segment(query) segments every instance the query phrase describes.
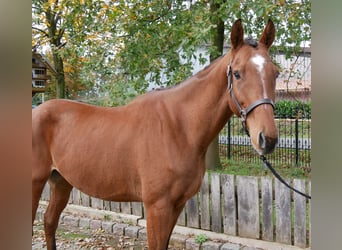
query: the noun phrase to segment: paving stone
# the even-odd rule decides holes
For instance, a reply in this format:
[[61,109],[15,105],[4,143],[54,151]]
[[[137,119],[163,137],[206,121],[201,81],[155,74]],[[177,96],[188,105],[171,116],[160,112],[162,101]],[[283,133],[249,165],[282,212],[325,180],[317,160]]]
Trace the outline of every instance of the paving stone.
[[142,227],[134,226],[129,226],[125,228],[124,231],[124,235],[127,236],[131,237],[136,238],[138,237],[138,233],[141,228]]
[[115,224],[115,223],[107,221],[103,221],[105,222],[102,222],[102,229],[107,233],[113,233],[113,227]]
[[140,229],[138,234],[138,238],[142,240],[147,240],[147,229],[145,228],[141,228],[143,229]]
[[119,235],[124,235],[124,230],[127,226],[128,228],[128,224],[118,223],[119,224],[115,224],[113,227],[113,233]]
[[247,246],[245,246],[240,249],[242,250],[260,250],[260,248],[251,247]]
[[222,244],[222,243],[211,241],[206,241],[208,242],[204,242],[201,247],[202,250],[220,250],[220,248]]
[[102,225],[102,221],[100,220],[90,220],[90,224],[89,225],[90,229],[94,230],[99,229],[101,229]]
[[176,234],[175,233],[171,235],[170,242],[170,246],[171,244],[174,248],[179,249],[185,249],[186,247],[186,240],[190,237],[184,236],[186,235]]
[[200,250],[201,243],[200,245],[200,243],[196,243],[194,238],[190,238],[186,240],[186,249],[195,250]]
[[220,249],[221,250],[240,250],[241,248],[242,247],[238,244],[228,243],[226,243],[222,245]]
[[63,223],[69,226],[76,227],[80,226],[79,225],[79,218],[78,218],[71,216],[67,216],[69,215],[63,217]]
[[88,229],[90,228],[90,219],[88,218],[81,217],[79,220],[79,225],[81,228]]

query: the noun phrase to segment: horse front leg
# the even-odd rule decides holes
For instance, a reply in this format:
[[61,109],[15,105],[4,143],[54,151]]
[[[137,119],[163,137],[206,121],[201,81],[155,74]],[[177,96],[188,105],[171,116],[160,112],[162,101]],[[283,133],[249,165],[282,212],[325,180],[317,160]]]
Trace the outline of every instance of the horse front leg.
[[147,230],[148,242],[149,250],[166,250],[168,247],[169,240],[171,236],[172,231],[183,208],[185,204],[174,204],[170,202],[164,201],[162,202],[157,202],[153,204],[149,205],[150,204],[145,204],[147,215]]

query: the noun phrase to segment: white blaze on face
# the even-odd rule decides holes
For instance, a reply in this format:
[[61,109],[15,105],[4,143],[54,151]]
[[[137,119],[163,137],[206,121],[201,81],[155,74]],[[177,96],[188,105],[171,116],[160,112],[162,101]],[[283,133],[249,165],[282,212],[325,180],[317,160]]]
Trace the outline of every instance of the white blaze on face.
[[252,56],[251,60],[257,67],[258,70],[260,74],[262,73],[264,64],[266,60],[265,59],[265,58],[260,55],[257,55],[253,57]]
[[256,55],[249,60],[253,61],[251,62],[255,64],[260,75],[263,87],[263,94],[264,98],[267,98],[267,95],[265,89],[265,84],[263,71],[264,65],[266,61],[266,59],[262,56],[258,54]]

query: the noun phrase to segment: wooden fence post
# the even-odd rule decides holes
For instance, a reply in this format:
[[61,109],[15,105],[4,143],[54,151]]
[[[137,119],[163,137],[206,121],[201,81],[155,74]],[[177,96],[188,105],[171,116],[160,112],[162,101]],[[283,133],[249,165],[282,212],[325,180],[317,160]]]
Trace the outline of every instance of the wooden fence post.
[[266,177],[261,177],[261,188],[262,210],[262,239],[269,241],[273,241],[273,195],[272,178]]
[[237,188],[238,210],[238,228],[239,236],[244,237],[254,238],[258,239],[260,235],[259,203],[258,186],[258,178],[250,176],[237,176]]
[[131,214],[131,206],[130,202],[121,202],[121,212],[127,214]]
[[198,206],[199,208],[198,202],[198,198],[197,200],[198,195],[197,193],[189,199],[186,204],[187,214],[187,225],[188,227],[199,228],[199,215]]
[[236,235],[237,231],[236,222],[236,209],[235,190],[235,186],[234,175],[228,175],[222,174],[221,177],[222,194],[223,210],[223,232],[230,235]]
[[221,201],[220,182],[220,174],[216,173],[212,173],[211,176],[211,192],[212,210],[211,214],[212,218],[212,231],[220,233],[222,232],[222,220]]
[[208,176],[207,172],[204,176],[201,188],[200,195],[200,219],[201,229],[211,230],[210,229],[210,222],[209,197],[209,187]]
[[[294,194],[294,245],[297,246],[302,247],[302,248],[306,247],[306,214],[307,216],[306,209],[306,198],[299,194],[295,193]],[[305,180],[295,179],[293,182],[293,186],[298,190],[305,193],[306,192],[305,187]]]
[[[291,202],[290,189],[286,187],[286,186],[276,179],[275,182],[275,193],[276,215],[276,241],[281,243],[290,244],[291,244]],[[289,180],[285,180],[286,182],[290,184]]]

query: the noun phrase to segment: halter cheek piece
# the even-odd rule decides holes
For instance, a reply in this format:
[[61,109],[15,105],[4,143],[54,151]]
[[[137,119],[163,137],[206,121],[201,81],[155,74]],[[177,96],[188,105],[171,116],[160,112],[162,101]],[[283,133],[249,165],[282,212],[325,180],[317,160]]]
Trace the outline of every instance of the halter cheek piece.
[[260,99],[254,102],[245,109],[242,108],[236,98],[233,91],[232,78],[231,61],[227,69],[228,85],[228,89],[230,96],[239,112],[243,128],[247,135],[250,136],[246,124],[247,117],[250,112],[255,108],[260,105],[265,104],[270,104],[273,108],[274,110],[274,103],[271,99],[267,98]]

